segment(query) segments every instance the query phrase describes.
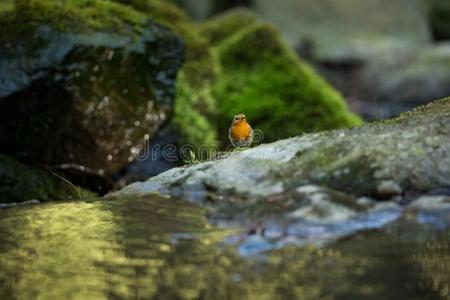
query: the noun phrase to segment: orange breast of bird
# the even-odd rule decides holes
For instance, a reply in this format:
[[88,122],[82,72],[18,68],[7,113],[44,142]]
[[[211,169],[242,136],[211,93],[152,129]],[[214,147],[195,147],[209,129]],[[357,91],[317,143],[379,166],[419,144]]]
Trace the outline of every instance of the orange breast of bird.
[[247,139],[250,135],[252,130],[250,126],[247,122],[243,121],[239,123],[234,125],[231,129],[231,137],[234,139],[239,140],[243,140]]

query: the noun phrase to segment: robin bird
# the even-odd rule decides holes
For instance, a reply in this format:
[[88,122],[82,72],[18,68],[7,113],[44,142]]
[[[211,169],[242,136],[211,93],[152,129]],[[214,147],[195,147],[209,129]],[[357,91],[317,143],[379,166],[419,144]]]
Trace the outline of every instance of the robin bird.
[[244,114],[238,114],[234,116],[229,129],[229,138],[233,146],[238,147],[250,147],[252,143],[253,139],[253,131],[251,127],[247,122]]

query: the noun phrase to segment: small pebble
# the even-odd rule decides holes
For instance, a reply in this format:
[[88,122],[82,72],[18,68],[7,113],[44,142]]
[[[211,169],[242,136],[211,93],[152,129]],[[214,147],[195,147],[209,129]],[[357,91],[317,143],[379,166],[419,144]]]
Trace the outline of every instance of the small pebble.
[[323,191],[319,186],[311,185],[306,185],[298,187],[296,191],[299,193],[310,194],[318,193]]
[[357,204],[364,206],[369,206],[373,204],[374,204],[375,201],[373,199],[366,197],[361,197],[356,200]]
[[377,188],[378,193],[382,196],[386,196],[387,197],[401,194],[402,193],[402,189],[399,185],[399,184],[391,180],[385,180],[380,183]]
[[28,200],[29,204],[39,204],[40,202],[40,201],[36,199],[33,199],[29,201]]

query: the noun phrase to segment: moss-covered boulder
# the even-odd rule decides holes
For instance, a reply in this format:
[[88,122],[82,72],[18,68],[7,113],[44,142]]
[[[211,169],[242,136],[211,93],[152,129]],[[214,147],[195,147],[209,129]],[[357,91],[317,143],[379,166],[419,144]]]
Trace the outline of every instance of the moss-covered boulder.
[[4,7],[0,18],[0,67],[0,152],[29,157],[48,164],[70,163],[85,166],[106,174],[112,174],[132,160],[137,147],[153,137],[171,114],[176,89],[175,82],[176,74],[183,61],[183,45],[181,40],[169,30],[153,23],[147,14],[124,4],[107,1],[52,1],[18,0],[11,5]]
[[21,202],[34,199],[41,201],[77,199],[80,197],[93,196],[94,194],[86,191],[72,184],[56,173],[42,168],[35,165],[30,167],[30,164],[19,161],[9,156],[0,155],[0,203],[6,203]]
[[254,128],[262,130],[265,141],[273,141],[278,139],[297,135],[306,131],[312,131],[351,126],[360,124],[360,119],[349,111],[343,98],[290,49],[285,43],[276,29],[269,25],[261,22],[253,14],[239,10],[235,13],[231,13],[206,23],[203,27],[203,33],[210,38],[220,62],[221,72],[214,87],[214,94],[217,98],[220,110],[219,129],[220,133],[226,133],[230,119],[234,114],[242,112],[246,114]]

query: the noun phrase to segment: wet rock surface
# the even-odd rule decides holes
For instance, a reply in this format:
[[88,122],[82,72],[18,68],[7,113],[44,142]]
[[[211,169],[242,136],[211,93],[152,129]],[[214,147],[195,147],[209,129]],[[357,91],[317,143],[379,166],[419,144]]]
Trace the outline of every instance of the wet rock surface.
[[[301,244],[312,242],[320,244],[352,234],[359,230],[382,227],[405,216],[405,208],[412,209],[411,205],[422,195],[428,195],[433,198],[421,198],[416,207],[419,212],[416,219],[418,223],[427,220],[436,227],[447,228],[450,224],[447,218],[450,212],[446,204],[448,193],[446,187],[450,186],[450,141],[448,133],[450,126],[450,99],[446,98],[417,109],[392,120],[364,125],[358,128],[310,134],[259,146],[248,150],[231,153],[225,158],[173,169],[143,182],[131,185],[112,195],[119,196],[155,193],[170,194],[205,206],[212,210],[211,218],[219,224],[230,226],[243,224],[251,232],[263,231],[267,238],[256,243],[269,243],[270,246],[287,243]],[[431,212],[424,212],[428,204]]]
[[143,144],[156,133],[170,113],[175,91],[175,77],[183,58],[183,43],[169,31],[150,22],[139,37],[99,31],[87,34],[59,31],[50,27],[38,27],[29,36],[17,37],[2,44],[0,60],[1,69],[0,76],[0,151],[30,158],[49,164],[72,163],[96,170],[103,174],[110,174],[116,172],[133,158],[133,148]]

